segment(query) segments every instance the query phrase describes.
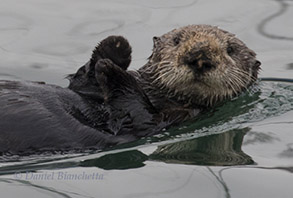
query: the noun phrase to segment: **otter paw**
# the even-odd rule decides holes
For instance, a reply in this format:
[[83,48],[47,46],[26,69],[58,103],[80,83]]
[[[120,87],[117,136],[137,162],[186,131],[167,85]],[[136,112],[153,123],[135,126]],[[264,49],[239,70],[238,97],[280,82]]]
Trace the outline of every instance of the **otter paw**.
[[110,60],[108,59],[100,59],[95,66],[95,77],[97,82],[100,86],[105,94],[107,95],[119,90],[123,90],[125,93],[130,90],[134,90],[138,89],[137,86],[138,86],[136,81],[135,78],[115,64]]
[[118,66],[113,63],[110,59],[100,59],[95,66],[95,77],[98,83],[104,91],[114,89],[120,86],[125,79],[125,75],[128,75],[125,71]]
[[90,63],[93,69],[94,67],[100,59],[109,59],[118,66],[124,70],[126,70],[128,67],[131,61],[131,54],[132,50],[131,47],[128,42],[124,37],[120,36],[110,36],[103,40],[102,40],[100,44],[94,49],[90,62]]
[[103,78],[110,76],[116,71],[113,71],[117,69],[113,62],[109,59],[102,59],[100,60],[99,60],[95,66],[95,76],[98,81],[101,81],[99,80],[101,77],[105,77]]

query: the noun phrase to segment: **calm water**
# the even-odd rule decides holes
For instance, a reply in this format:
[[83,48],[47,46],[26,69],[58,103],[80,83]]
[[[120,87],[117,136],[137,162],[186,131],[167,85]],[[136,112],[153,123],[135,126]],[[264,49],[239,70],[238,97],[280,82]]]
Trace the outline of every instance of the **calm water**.
[[[195,197],[241,197],[292,198],[293,191],[293,84],[281,82],[259,82],[258,86],[252,88],[246,93],[233,100],[206,113],[197,119],[168,130],[159,135],[143,139],[102,152],[46,156],[33,156],[20,159],[16,156],[0,158],[0,187],[1,197],[9,198],[24,197],[64,197],[81,198],[101,197],[112,198]],[[136,69],[143,65],[151,52],[153,36],[162,34],[174,28],[190,24],[213,24],[234,33],[258,53],[258,59],[262,61],[261,77],[272,77],[293,78],[293,1],[287,0],[272,1],[264,0],[251,1],[243,0],[204,0],[184,0],[180,1],[170,0],[86,0],[82,1],[74,0],[0,0],[0,79],[42,81],[67,87],[68,82],[64,78],[67,74],[72,73],[90,58],[91,51],[97,42],[109,35],[116,34],[123,35],[128,38],[133,47],[133,60],[130,68]]]

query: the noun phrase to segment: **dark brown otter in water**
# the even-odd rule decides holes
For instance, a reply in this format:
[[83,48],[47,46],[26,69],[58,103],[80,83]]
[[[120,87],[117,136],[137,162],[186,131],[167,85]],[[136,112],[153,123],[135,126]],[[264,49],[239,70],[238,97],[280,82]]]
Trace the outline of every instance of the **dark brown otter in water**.
[[74,74],[69,76],[70,82],[69,88],[62,88],[57,86],[34,83],[26,83],[6,81],[0,81],[0,152],[8,153],[28,154],[41,151],[68,150],[93,148],[97,149],[134,140],[141,137],[159,133],[162,129],[195,116],[202,110],[241,93],[256,80],[260,64],[255,58],[256,54],[232,34],[212,26],[204,25],[193,25],[174,30],[160,37],[154,37],[154,47],[153,52],[147,64],[137,71],[127,71],[131,58],[131,47],[123,37],[117,36],[111,36],[102,41],[95,49],[89,62],[83,66]]

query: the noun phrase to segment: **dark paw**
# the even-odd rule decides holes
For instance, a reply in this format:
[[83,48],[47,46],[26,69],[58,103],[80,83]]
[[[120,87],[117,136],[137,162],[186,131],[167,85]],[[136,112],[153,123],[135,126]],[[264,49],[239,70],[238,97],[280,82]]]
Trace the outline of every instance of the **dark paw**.
[[125,70],[121,69],[120,67],[116,65],[109,59],[100,59],[102,60],[98,60],[97,64],[95,66],[95,77],[97,81],[100,85],[104,91],[114,89],[121,86],[120,85],[125,81],[125,76],[128,75]]
[[117,65],[116,67],[113,62],[111,60],[107,59],[100,59],[102,60],[98,60],[97,64],[95,66],[95,76],[98,82],[100,82],[101,77],[106,78],[114,75],[115,70],[119,69]]
[[104,94],[109,96],[110,95],[117,91],[121,91],[125,93],[130,91],[131,92],[138,89],[138,85],[134,77],[118,66],[108,59],[100,59],[95,66],[95,77],[97,82],[100,86],[103,91]]
[[131,61],[131,51],[132,53],[131,47],[128,42],[124,37],[120,36],[110,36],[105,39],[94,49],[90,62],[91,68],[95,68],[94,67],[100,59],[109,59],[118,66],[125,70],[127,69]]

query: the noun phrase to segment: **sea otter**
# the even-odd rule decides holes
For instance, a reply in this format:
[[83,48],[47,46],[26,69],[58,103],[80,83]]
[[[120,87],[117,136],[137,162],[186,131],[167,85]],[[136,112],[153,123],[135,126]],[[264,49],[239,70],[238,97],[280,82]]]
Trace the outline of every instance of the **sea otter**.
[[0,150],[2,154],[9,153],[23,155],[47,151],[66,151],[70,150],[99,149],[126,142],[132,141],[141,137],[155,134],[174,124],[180,123],[195,116],[204,109],[210,108],[216,104],[237,95],[245,90],[256,81],[260,63],[256,58],[256,54],[232,34],[213,26],[205,25],[190,25],[172,31],[159,37],[153,37],[154,45],[153,52],[145,65],[135,72],[127,69],[131,61],[131,48],[127,40],[120,36],[111,36],[105,39],[94,49],[91,59],[74,74],[68,76],[70,83],[68,88],[31,82],[0,81]]

